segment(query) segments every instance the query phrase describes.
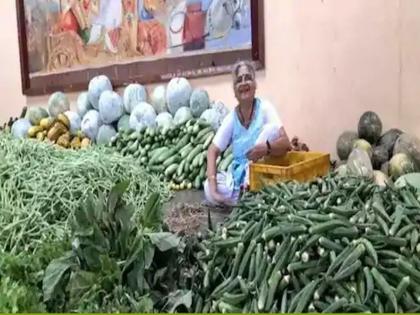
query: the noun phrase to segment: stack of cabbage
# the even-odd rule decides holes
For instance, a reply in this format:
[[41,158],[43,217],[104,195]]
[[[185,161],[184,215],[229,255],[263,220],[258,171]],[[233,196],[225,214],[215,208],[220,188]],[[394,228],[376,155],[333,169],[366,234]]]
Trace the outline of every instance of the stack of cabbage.
[[[113,139],[111,144],[123,155],[131,155],[138,159],[140,165],[145,166],[148,171],[159,174],[167,180],[171,182],[171,188],[175,190],[189,189],[193,188],[197,189],[201,188],[206,177],[206,164],[207,150],[213,139],[215,132],[212,126],[203,120],[194,118],[176,126],[172,126],[160,128],[153,128],[149,127],[140,131],[126,130],[120,132]],[[226,171],[230,165],[233,159],[231,150],[229,147],[217,161],[219,170]]]
[[99,75],[90,81],[87,91],[80,94],[77,100],[77,112],[70,111],[70,102],[66,95],[60,91],[51,95],[48,104],[48,110],[39,107],[30,109],[25,118],[21,119],[15,123],[12,129],[13,135],[18,138],[27,137],[30,127],[39,125],[41,119],[50,117],[55,119],[60,114],[65,114],[70,121],[71,127],[71,135],[82,134],[97,144],[108,144],[118,131],[128,129],[139,131],[149,127],[167,127],[182,123],[192,118],[201,118],[217,129],[228,112],[224,105],[219,102],[215,102],[211,105],[207,91],[199,89],[193,89],[186,78],[173,78],[167,86],[161,85],[155,88],[149,96],[145,87],[139,84],[131,84],[126,87],[122,96],[113,90],[111,81],[105,75]]
[[[206,153],[216,131],[220,126],[228,111],[222,102],[211,103],[207,92],[200,89],[193,89],[186,78],[173,78],[167,86],[162,85],[158,86],[152,91],[149,102],[145,88],[137,84],[131,84],[124,90],[123,103],[126,114],[121,117],[118,124],[118,132],[107,133],[106,139],[100,143],[110,142],[124,155],[131,154],[138,158],[141,165],[147,166],[149,170],[164,175],[167,180],[171,180],[173,189],[200,188],[204,182],[206,167]],[[228,151],[223,161],[219,160],[222,169],[226,169],[232,160],[231,155]]]
[[404,132],[398,129],[390,129],[382,135],[382,123],[380,117],[374,112],[368,111],[361,116],[358,126],[358,132],[352,131],[346,131],[339,136],[337,143],[337,154],[341,161],[338,171],[342,174],[350,173],[354,175],[361,175],[375,178],[377,182],[383,184],[388,182],[388,176],[394,179],[398,179],[403,175],[419,171],[420,169],[420,139]]

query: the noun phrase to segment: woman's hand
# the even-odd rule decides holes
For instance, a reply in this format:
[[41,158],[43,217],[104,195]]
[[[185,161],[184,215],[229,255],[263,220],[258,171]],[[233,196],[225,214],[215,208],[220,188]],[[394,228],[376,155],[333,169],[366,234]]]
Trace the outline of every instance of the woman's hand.
[[267,146],[264,142],[264,144],[258,144],[251,150],[247,153],[247,159],[253,162],[256,162],[262,158],[267,155]]

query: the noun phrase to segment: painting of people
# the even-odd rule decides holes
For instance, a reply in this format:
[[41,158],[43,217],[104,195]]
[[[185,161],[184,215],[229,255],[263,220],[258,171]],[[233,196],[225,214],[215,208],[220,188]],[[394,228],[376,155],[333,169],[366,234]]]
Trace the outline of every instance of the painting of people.
[[252,45],[251,0],[19,0],[24,2],[24,8],[29,77],[45,76],[54,73],[64,73],[69,71],[102,67],[107,65],[124,64],[143,61],[242,49],[250,49]]

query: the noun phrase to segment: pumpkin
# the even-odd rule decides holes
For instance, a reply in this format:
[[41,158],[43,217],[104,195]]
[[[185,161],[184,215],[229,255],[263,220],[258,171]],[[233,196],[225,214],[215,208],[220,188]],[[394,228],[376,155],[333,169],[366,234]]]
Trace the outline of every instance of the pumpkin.
[[371,147],[370,143],[365,140],[361,139],[359,139],[355,141],[353,145],[353,148],[357,148],[365,151],[368,155],[371,160],[373,154],[372,149],[372,145]]
[[412,173],[416,170],[415,169],[414,163],[409,156],[403,153],[399,153],[395,155],[394,155],[390,161],[389,169],[389,173],[392,178],[397,179],[401,176],[407,174]]
[[399,153],[403,153],[409,156],[410,158],[415,164],[417,168],[420,168],[420,139],[415,136],[406,133],[402,133],[399,137],[396,142],[394,148],[394,155]]
[[355,148],[351,153],[348,159],[347,164],[347,171],[349,175],[364,177],[371,178],[373,177],[373,169],[370,158],[368,154],[365,150],[359,148]]
[[372,163],[373,167],[375,170],[379,170],[383,164],[389,160],[389,154],[387,148],[388,147],[381,145],[383,146],[377,146],[373,148],[372,155]]
[[380,169],[382,173],[383,172],[385,175],[389,176],[389,161],[386,162],[382,164]]
[[383,134],[379,140],[378,145],[383,146],[385,146],[388,151],[389,156],[393,155],[394,146],[397,140],[402,133],[402,131],[394,128],[389,130]]
[[376,144],[380,137],[382,133],[382,124],[381,120],[377,114],[371,111],[367,111],[360,118],[358,126],[358,130],[359,138],[363,139],[367,141],[371,144]]
[[340,135],[337,141],[337,145],[336,145],[338,157],[343,161],[347,160],[348,157],[353,149],[354,142],[358,139],[358,135],[356,132],[352,131],[346,131]]

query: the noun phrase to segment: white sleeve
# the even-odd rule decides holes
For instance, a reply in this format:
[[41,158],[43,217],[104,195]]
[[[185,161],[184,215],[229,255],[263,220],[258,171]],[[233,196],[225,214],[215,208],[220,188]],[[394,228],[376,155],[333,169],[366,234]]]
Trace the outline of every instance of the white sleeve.
[[264,122],[267,124],[274,125],[278,126],[279,129],[283,127],[283,125],[282,121],[279,116],[275,107],[269,101],[265,100],[261,100],[262,108],[263,106],[264,118]]
[[219,149],[223,152],[227,149],[232,140],[233,132],[233,112],[230,112],[225,118],[222,123],[220,127],[217,131],[215,136],[213,140],[213,144]]

